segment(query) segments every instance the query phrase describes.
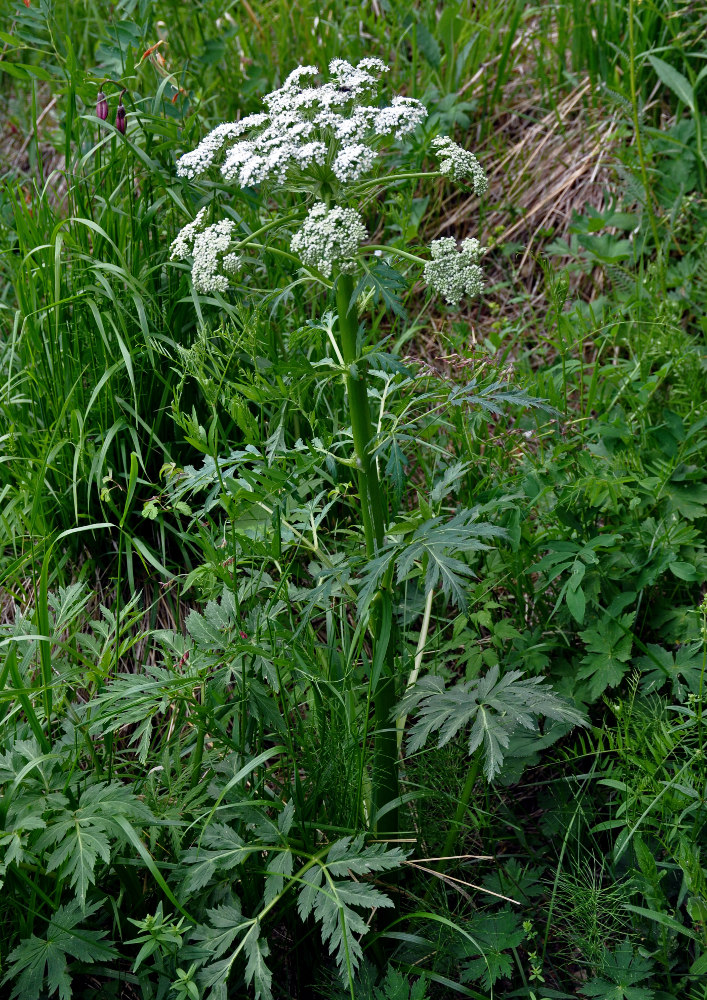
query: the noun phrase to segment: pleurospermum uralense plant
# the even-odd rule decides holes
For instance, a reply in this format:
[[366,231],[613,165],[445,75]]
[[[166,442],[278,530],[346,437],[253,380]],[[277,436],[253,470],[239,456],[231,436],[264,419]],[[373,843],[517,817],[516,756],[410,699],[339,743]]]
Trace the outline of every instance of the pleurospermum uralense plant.
[[[424,578],[425,606],[422,648],[435,592],[441,590],[446,600],[463,606],[471,567],[460,555],[485,550],[490,541],[503,537],[502,529],[481,519],[480,509],[460,511],[450,518],[417,515],[393,523],[380,471],[385,435],[379,421],[372,420],[370,375],[386,367],[430,409],[440,408],[456,391],[455,403],[479,404],[498,411],[504,403],[539,404],[519,390],[497,383],[475,394],[476,383],[455,390],[429,391],[428,379],[368,343],[362,316],[372,302],[397,307],[392,289],[406,282],[400,271],[411,271],[452,306],[482,291],[482,246],[475,237],[435,239],[425,257],[397,244],[370,242],[369,230],[385,228],[386,192],[398,185],[442,176],[471,186],[479,197],[487,188],[487,178],[476,157],[446,136],[429,136],[429,154],[438,164],[427,171],[389,170],[390,154],[423,125],[428,113],[420,101],[398,95],[385,105],[377,93],[387,66],[370,57],[354,66],[340,58],[332,61],[325,81],[315,66],[298,66],[278,89],[264,98],[264,112],[219,125],[177,163],[177,174],[191,182],[220,171],[217,192],[232,184],[247,189],[259,197],[260,224],[250,230],[231,208],[227,218],[214,218],[212,201],[204,204],[172,244],[172,260],[190,261],[194,291],[217,299],[234,285],[253,292],[252,272],[261,260],[275,257],[298,274],[292,284],[310,281],[334,300],[338,320],[323,321],[332,352],[326,375],[344,379],[349,411],[348,453],[335,453],[335,460],[354,469],[365,553],[357,598],[358,622],[367,624],[371,640],[369,693],[374,704],[375,728],[370,800],[361,813],[379,834],[397,830],[399,797],[397,763],[405,713],[396,707],[405,690],[405,709],[414,707],[419,662],[406,683],[399,682],[396,590],[417,566]],[[543,683],[523,712],[513,686],[524,683],[516,673],[502,685],[487,684],[499,697],[484,707],[477,687],[457,688],[456,695],[468,711],[452,716],[443,691],[424,690],[427,734],[439,728],[441,744],[475,716],[469,752],[485,754],[487,778],[497,773],[514,727],[535,728],[538,715],[548,715],[564,723],[579,723],[580,715],[557,699]],[[470,772],[465,806],[479,769],[478,759]],[[462,818],[456,817],[447,844],[452,844]],[[438,725],[433,721],[435,696],[440,698]],[[215,189],[203,186],[204,201]]]

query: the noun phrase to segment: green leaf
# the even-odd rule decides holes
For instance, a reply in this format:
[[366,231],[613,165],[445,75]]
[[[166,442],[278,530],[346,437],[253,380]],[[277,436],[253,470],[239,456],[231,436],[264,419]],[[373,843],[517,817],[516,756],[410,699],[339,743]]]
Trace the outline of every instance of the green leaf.
[[48,82],[56,82],[56,75],[49,70],[37,65],[17,63],[6,60],[0,61],[0,73],[4,73],[17,79],[24,80],[37,79]]
[[96,913],[102,904],[97,902],[84,909],[75,900],[66,906],[60,907],[50,920],[44,937],[32,936],[22,941],[7,957],[8,968],[2,984],[15,984],[11,996],[15,1000],[38,1000],[45,984],[50,994],[58,992],[60,1000],[71,1000],[72,992],[67,958],[73,958],[85,964],[113,959],[117,954],[105,940],[106,931],[91,931],[78,926]]
[[47,827],[37,840],[36,849],[40,851],[50,849],[46,868],[48,872],[57,871],[74,886],[80,904],[84,905],[89,885],[95,882],[95,865],[99,859],[108,865],[111,855],[110,844],[115,838],[123,839],[123,831],[115,820],[133,818],[148,822],[153,818],[150,810],[125,787],[116,783],[110,784],[98,783],[90,786],[82,792],[76,809],[72,810],[62,805],[47,818]]
[[632,904],[624,904],[624,909],[660,924],[676,932],[684,935],[695,940],[699,940],[696,934],[678,920],[668,914],[644,907],[636,906]]
[[416,710],[418,716],[407,742],[407,753],[414,753],[422,747],[433,732],[439,732],[438,747],[443,746],[471,723],[468,750],[471,756],[479,747],[483,747],[485,775],[490,782],[500,773],[511,735],[519,728],[537,732],[537,716],[543,716],[562,723],[585,726],[584,716],[565,700],[557,696],[541,677],[523,679],[521,671],[510,671],[499,679],[499,668],[495,665],[486,676],[467,682],[460,682],[445,691],[442,678],[427,675],[422,678],[402,702],[397,714],[404,715]]
[[703,655],[701,644],[681,645],[673,652],[650,642],[646,648],[648,654],[639,658],[637,662],[642,671],[641,684],[641,693],[646,694],[659,690],[669,684],[673,695],[682,702],[689,691],[698,694],[702,675]]
[[404,452],[401,449],[397,438],[393,438],[389,446],[388,457],[385,468],[386,474],[392,481],[396,502],[399,503],[402,497],[407,480],[405,474],[407,463]]
[[583,665],[576,675],[581,679],[590,679],[589,688],[590,696],[593,700],[599,697],[607,687],[617,686],[628,669],[633,643],[633,636],[629,630],[633,622],[633,615],[627,614],[616,620],[605,618],[595,627],[582,631],[581,636],[587,647],[587,652],[582,661]]
[[425,978],[418,978],[411,984],[405,975],[389,966],[385,979],[380,987],[375,988],[373,1000],[425,1000],[427,992]]
[[694,564],[680,561],[670,562],[670,571],[679,579],[689,582],[695,582],[701,578],[696,566]]
[[266,940],[261,939],[259,934],[260,924],[256,921],[249,930],[244,938],[243,943],[247,958],[245,973],[246,984],[255,986],[255,1000],[269,1000],[272,996],[272,972],[265,963],[265,959],[269,954],[269,948]]
[[431,67],[435,69],[439,68],[441,61],[441,50],[438,42],[422,22],[418,22],[414,28],[417,47]]
[[662,83],[666,86],[695,114],[696,113],[695,100],[693,89],[687,78],[680,72],[658,57],[649,55],[648,59]]
[[634,986],[650,976],[653,968],[653,962],[634,954],[632,946],[629,941],[624,941],[612,952],[605,953],[601,968],[602,976],[596,977],[579,991],[583,995],[601,1000],[652,1000],[655,992],[652,988]]
[[493,912],[483,911],[475,914],[470,923],[469,930],[475,941],[459,940],[454,949],[456,955],[464,959],[479,956],[472,961],[466,962],[463,967],[462,982],[475,981],[481,982],[485,989],[491,991],[497,980],[510,975],[512,970],[511,957],[507,952],[516,948],[526,939],[520,916],[512,912],[506,905],[499,911]]
[[[261,926],[258,919],[244,918],[237,900],[232,904],[224,904],[208,911],[209,925],[200,925],[195,931],[193,937],[200,955],[219,960],[210,962],[202,971],[199,977],[202,985],[215,997],[224,997],[226,985],[233,967],[241,952],[245,953],[246,960],[245,975],[246,983],[254,986],[256,1000],[271,1000],[272,973],[264,962],[269,952],[267,942],[260,939]],[[244,934],[231,954],[222,959],[222,955],[232,947],[237,937]]]
[[298,912],[304,921],[312,914],[321,927],[322,940],[328,944],[330,953],[334,955],[343,980],[351,982],[363,955],[359,939],[368,932],[369,926],[357,910],[395,906],[388,897],[367,883],[343,877],[350,873],[359,877],[375,872],[389,870],[400,866],[408,854],[399,848],[388,849],[386,844],[376,844],[364,847],[363,835],[354,839],[346,837],[334,843],[328,851],[325,859],[317,859],[317,866],[309,868],[301,877],[303,886],[298,895]]
[[489,550],[488,540],[506,537],[505,529],[480,520],[481,512],[479,507],[460,511],[447,521],[441,516],[431,518],[418,525],[409,537],[402,541],[384,547],[377,558],[369,561],[363,575],[358,604],[361,615],[375,594],[391,563],[396,562],[396,579],[399,584],[420,564],[426,563],[425,586],[426,593],[441,587],[445,596],[461,608],[466,607],[468,579],[475,576],[470,566],[457,557],[462,554]]
[[579,587],[574,590],[568,586],[565,595],[566,604],[572,615],[579,625],[583,624],[586,607],[586,600],[583,589]]
[[189,895],[207,886],[218,873],[230,872],[241,864],[252,854],[260,850],[262,845],[258,844],[253,845],[245,844],[238,834],[228,825],[219,823],[211,823],[205,831],[200,844],[187,850],[182,856],[182,864],[188,866],[183,883],[183,892]]

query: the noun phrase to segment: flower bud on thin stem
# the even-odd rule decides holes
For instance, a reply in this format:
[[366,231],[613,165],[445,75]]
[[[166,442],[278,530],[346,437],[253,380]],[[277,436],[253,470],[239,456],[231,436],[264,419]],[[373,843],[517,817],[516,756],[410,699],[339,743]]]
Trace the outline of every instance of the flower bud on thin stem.
[[100,119],[104,121],[107,119],[109,111],[108,102],[105,94],[102,89],[99,89],[96,100],[96,116]]
[[126,113],[122,101],[124,90],[120,94],[118,107],[116,112],[115,125],[116,128],[120,133],[125,134],[126,130]]

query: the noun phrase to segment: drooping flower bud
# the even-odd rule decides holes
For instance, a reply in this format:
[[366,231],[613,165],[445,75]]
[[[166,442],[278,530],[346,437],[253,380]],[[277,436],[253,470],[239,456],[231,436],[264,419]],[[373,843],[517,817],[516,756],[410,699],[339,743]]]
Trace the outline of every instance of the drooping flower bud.
[[98,90],[96,101],[96,116],[100,119],[104,121],[107,119],[109,111],[108,102],[105,93],[100,89]]
[[126,113],[122,101],[122,93],[121,93],[115,119],[115,127],[120,133],[125,134],[126,130]]

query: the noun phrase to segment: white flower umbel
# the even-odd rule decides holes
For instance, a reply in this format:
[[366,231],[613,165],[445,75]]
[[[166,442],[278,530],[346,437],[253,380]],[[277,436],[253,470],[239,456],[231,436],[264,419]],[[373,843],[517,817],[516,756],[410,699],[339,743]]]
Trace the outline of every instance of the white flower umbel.
[[210,294],[216,291],[225,292],[229,286],[229,275],[235,273],[240,266],[241,258],[231,250],[236,223],[230,220],[222,220],[210,226],[203,226],[207,209],[202,207],[193,222],[183,228],[171,245],[171,259],[176,260],[192,257],[192,277],[194,288],[199,294]]
[[430,248],[432,259],[424,265],[424,278],[430,288],[442,295],[451,304],[456,306],[464,295],[474,296],[480,294],[483,287],[483,274],[478,262],[485,250],[475,238],[464,239],[458,251],[456,242],[453,238],[447,237],[433,241]]
[[171,245],[170,250],[170,258],[173,260],[182,260],[191,256],[195,235],[204,229],[204,222],[207,211],[207,207],[202,207],[197,214],[194,220],[183,227]]
[[480,196],[488,189],[488,180],[484,171],[474,154],[458,145],[447,134],[433,139],[431,144],[436,150],[436,154],[440,161],[440,172],[458,180],[470,178],[475,193]]
[[263,98],[267,113],[251,115],[239,122],[220,125],[204,138],[194,150],[183,155],[178,162],[177,175],[192,179],[218,165],[224,178],[243,187],[270,182],[280,184],[306,181],[313,189],[324,182],[336,188],[355,181],[371,171],[378,148],[390,137],[400,139],[413,131],[428,115],[423,103],[411,98],[395,97],[390,105],[381,106],[375,101],[379,78],[388,69],[380,60],[368,57],[355,66],[342,59],[334,59],[329,65],[330,79],[317,86],[312,84],[319,71],[314,66],[300,66],[289,75],[282,87]]
[[336,207],[329,210],[324,203],[316,203],[310,211],[302,227],[293,237],[290,244],[291,250],[298,255],[305,265],[315,267],[329,278],[335,263],[344,272],[352,270],[355,265],[352,259],[356,253],[361,242],[368,236],[360,214],[353,209]]

